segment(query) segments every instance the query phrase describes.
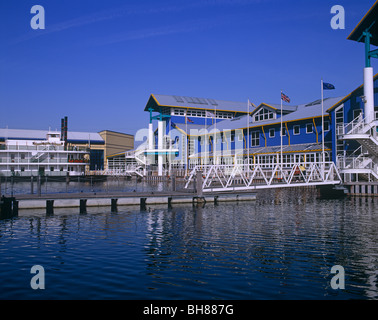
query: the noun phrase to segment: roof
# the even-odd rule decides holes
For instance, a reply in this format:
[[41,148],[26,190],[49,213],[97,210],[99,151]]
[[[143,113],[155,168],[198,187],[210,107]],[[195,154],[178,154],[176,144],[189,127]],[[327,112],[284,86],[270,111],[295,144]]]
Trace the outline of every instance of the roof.
[[[263,107],[265,106],[274,110],[281,110],[281,106],[280,104],[262,103],[250,113],[252,115]],[[283,104],[282,107],[282,111],[286,113],[287,112],[292,112],[297,110],[297,106],[291,106]]]
[[364,38],[363,34],[367,29],[372,35],[372,39],[371,37],[370,43],[378,47],[378,0],[374,4],[351,33],[347,39],[359,42],[364,42]]
[[[313,102],[307,104],[297,105],[296,110],[283,116],[282,121],[285,122],[297,121],[316,117],[320,117],[327,114],[326,110],[332,106],[343,97],[337,97],[335,98],[325,98],[323,101],[323,114],[322,111],[321,104],[321,100],[317,100]],[[229,120],[224,120],[218,123],[217,124],[217,129],[221,131],[226,130],[231,130],[247,128],[247,115],[239,117]],[[281,121],[281,118],[277,119],[273,119],[262,121],[257,122],[253,122],[251,117],[249,121],[251,127],[259,127],[267,125],[279,124]],[[214,130],[214,125],[210,127],[209,126],[208,131]]]
[[[352,96],[358,92],[358,91],[362,89],[364,85],[362,84],[357,88],[351,92],[351,93],[344,97],[342,97],[342,99],[336,102],[336,103],[326,110],[328,112],[332,111],[332,110],[340,105],[350,98]],[[374,81],[378,79],[378,73],[373,77]]]
[[[309,143],[305,144],[301,144],[283,145],[282,150],[283,153],[301,153],[312,152],[322,150],[322,144],[316,143]],[[248,150],[250,154],[259,155],[274,154],[280,152],[282,146],[278,145],[279,146],[259,147],[252,147],[248,149],[243,149],[243,155],[246,155],[247,151]],[[223,156],[228,155],[234,155],[236,154],[241,155],[240,151],[232,149],[233,150],[224,150],[222,151],[218,150],[215,154],[223,154]],[[214,155],[214,151],[208,152],[202,152],[194,154],[189,158],[197,158],[203,155],[210,157]],[[326,146],[325,149],[327,151],[332,150]]]
[[[45,140],[48,133],[54,131],[42,130],[15,129],[0,128],[0,138],[5,139],[33,140]],[[68,141],[83,141],[85,142],[89,140],[93,143],[96,142],[105,142],[99,134],[100,133],[88,132],[76,132],[68,131]],[[59,133],[61,132],[55,131]]]
[[158,111],[162,107],[169,107],[188,108],[208,110],[214,110],[247,113],[248,111],[248,101],[242,102],[228,101],[211,99],[209,98],[201,98],[181,96],[169,95],[151,94],[144,111],[149,111],[149,107],[153,109],[153,111]]

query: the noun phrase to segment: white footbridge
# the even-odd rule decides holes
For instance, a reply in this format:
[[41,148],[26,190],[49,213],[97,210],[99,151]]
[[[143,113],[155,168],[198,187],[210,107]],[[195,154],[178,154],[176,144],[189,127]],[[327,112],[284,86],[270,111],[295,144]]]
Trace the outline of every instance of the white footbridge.
[[336,166],[333,162],[326,162],[324,163],[292,164],[277,164],[269,166],[260,164],[218,165],[198,165],[192,169],[188,177],[185,188],[189,188],[199,176],[202,180],[202,192],[244,191],[262,189],[312,186],[333,185],[338,185],[343,182]]

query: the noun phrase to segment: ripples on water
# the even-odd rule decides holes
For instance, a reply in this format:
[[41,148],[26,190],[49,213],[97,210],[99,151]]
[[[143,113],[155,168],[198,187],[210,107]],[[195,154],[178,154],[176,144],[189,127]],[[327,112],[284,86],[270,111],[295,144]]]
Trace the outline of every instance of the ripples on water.
[[[138,208],[121,207],[119,213],[101,212],[92,212],[82,215],[66,210],[47,217],[41,212],[21,212],[18,218],[0,221],[0,299],[283,299],[378,299],[377,281],[378,199],[321,200],[305,190],[273,190],[259,193],[257,202],[221,204],[217,206],[207,204],[204,208],[188,206],[177,206],[169,210],[164,207],[157,207],[148,212],[140,212]],[[32,290],[30,286],[30,268],[37,263],[45,268],[46,290]],[[329,272],[334,264],[345,267],[345,290],[333,290],[329,284],[333,275]]]

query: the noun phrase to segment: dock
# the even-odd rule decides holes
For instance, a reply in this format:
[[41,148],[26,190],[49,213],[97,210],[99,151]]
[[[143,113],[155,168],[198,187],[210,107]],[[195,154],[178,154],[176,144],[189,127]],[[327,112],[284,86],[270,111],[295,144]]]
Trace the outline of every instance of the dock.
[[17,216],[19,210],[45,210],[47,214],[54,214],[54,209],[71,208],[77,208],[80,213],[86,213],[88,207],[106,207],[115,213],[120,207],[133,206],[138,206],[142,211],[157,205],[164,205],[171,209],[174,205],[187,204],[198,204],[226,202],[251,201],[256,200],[256,193],[248,192],[234,192],[200,195],[195,193],[181,192],[132,192],[128,193],[69,193],[53,194],[35,195],[31,194],[23,195],[18,195],[13,198],[1,198],[0,215],[3,217]]

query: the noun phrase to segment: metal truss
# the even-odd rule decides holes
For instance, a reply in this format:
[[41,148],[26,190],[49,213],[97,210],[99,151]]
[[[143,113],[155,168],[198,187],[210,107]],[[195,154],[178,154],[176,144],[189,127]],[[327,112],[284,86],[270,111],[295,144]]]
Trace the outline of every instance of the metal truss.
[[201,176],[203,180],[202,187],[202,192],[218,192],[227,191],[250,190],[269,188],[296,187],[323,185],[333,185],[340,184],[342,180],[334,162],[326,162],[324,163],[290,164],[286,163],[282,165],[281,164],[265,165],[260,164],[220,165],[197,165],[190,173],[185,188],[188,188],[193,181],[198,177],[197,173],[201,171]]

